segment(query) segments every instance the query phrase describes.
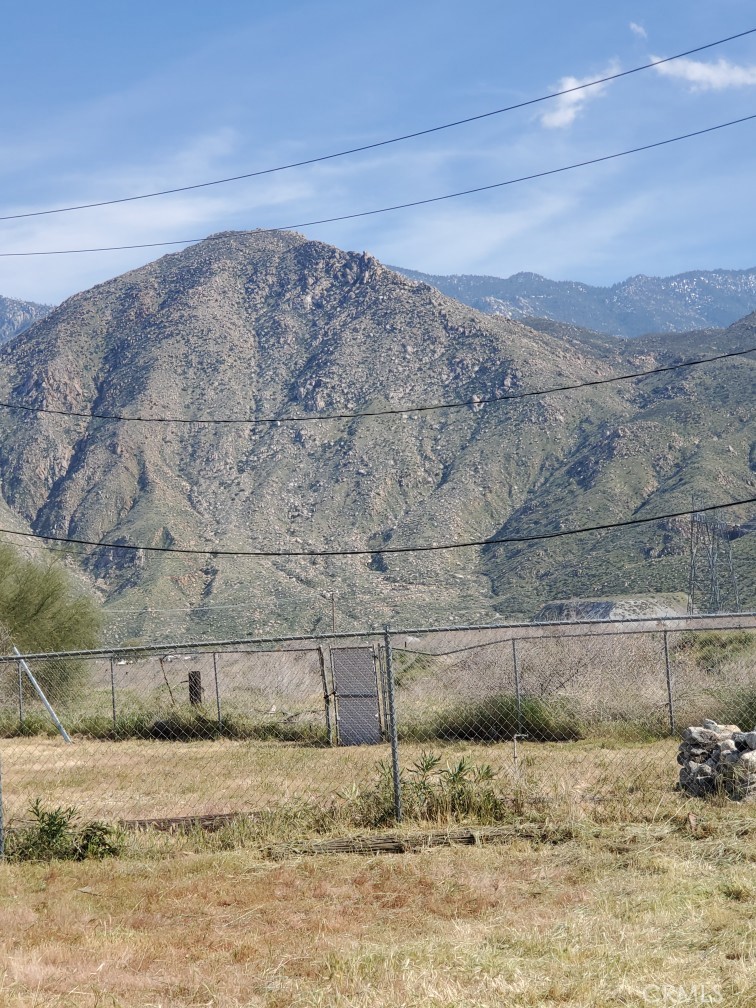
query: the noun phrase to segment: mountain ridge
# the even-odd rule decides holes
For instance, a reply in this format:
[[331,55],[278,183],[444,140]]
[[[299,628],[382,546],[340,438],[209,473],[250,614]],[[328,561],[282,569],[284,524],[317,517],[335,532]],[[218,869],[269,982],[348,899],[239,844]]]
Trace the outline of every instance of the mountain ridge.
[[527,323],[530,318],[545,318],[579,326],[596,332],[633,338],[656,332],[684,332],[701,329],[726,327],[756,309],[756,267],[739,270],[695,270],[667,277],[654,277],[638,274],[608,287],[594,286],[577,281],[553,281],[532,272],[520,272],[506,278],[469,274],[433,275],[398,267],[391,267],[404,275],[432,286],[485,313],[505,315]]
[[[500,316],[484,315],[382,265],[366,253],[346,252],[292,233],[230,232],[160,259],[72,297],[0,350],[0,399],[39,407],[150,418],[250,418],[248,423],[215,425],[121,422],[8,411],[0,418],[0,491],[5,505],[37,534],[209,550],[207,557],[85,549],[80,565],[102,593],[119,640],[327,628],[330,592],[335,590],[341,623],[481,622],[506,616],[527,617],[550,599],[582,595],[678,591],[685,585],[685,532],[674,525],[579,540],[412,555],[381,555],[381,547],[550,531],[576,524],[682,509],[695,491],[703,504],[745,496],[754,483],[747,397],[753,362],[743,358],[629,383],[482,406],[413,414],[413,405],[574,383],[678,359],[683,337],[627,343],[569,328],[542,333]],[[375,548],[363,558],[223,558],[212,549]],[[729,329],[704,336],[715,352],[739,347],[756,334],[756,315]],[[316,414],[382,408],[407,409],[394,417],[318,421]],[[735,543],[740,558],[750,555],[752,535]],[[286,423],[284,416],[313,413],[313,422]]]
[[38,320],[42,318],[52,310],[52,306],[5,297],[0,294],[0,345],[8,341]]

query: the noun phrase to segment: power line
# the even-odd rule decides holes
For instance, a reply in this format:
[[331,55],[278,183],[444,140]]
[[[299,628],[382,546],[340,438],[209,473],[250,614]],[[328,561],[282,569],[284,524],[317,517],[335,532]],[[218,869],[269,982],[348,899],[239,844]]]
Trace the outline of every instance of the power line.
[[0,221],[12,220],[56,214],[113,205],[195,190],[266,175],[319,163],[421,137],[523,108],[619,79],[726,43],[756,33],[755,28],[673,55],[581,84],[532,99],[458,120],[380,141],[332,153],[238,175],[204,182],[125,197],[50,209],[0,216]]
[[323,422],[327,421],[401,415],[485,405],[621,382],[746,355],[755,351],[756,346],[713,356],[607,378],[595,379],[579,383],[497,396],[473,398],[466,400],[407,407],[344,413],[253,418],[208,418],[150,417],[62,410],[4,402],[0,402],[0,408],[35,413],[118,422],[137,422],[144,423],[221,425],[225,424],[274,425],[284,423]]
[[234,551],[215,549],[198,550],[189,548],[148,546],[110,542],[99,542],[68,537],[60,537],[0,528],[0,533],[8,534],[49,541],[93,547],[134,551],[211,556],[250,557],[266,558],[307,557],[373,556],[388,554],[426,552],[548,540],[585,533],[634,526],[662,520],[683,517],[756,502],[756,496],[705,507],[611,523],[531,535],[490,538],[453,543],[392,547],[337,550],[274,551],[270,550]]
[[[549,170],[439,196],[426,198],[380,208],[270,228],[261,228],[246,232],[235,232],[236,235],[255,236],[262,234],[273,233],[356,219],[436,203],[500,188],[527,181],[538,179],[597,164],[696,137],[755,119],[756,113],[738,119],[652,143]],[[130,250],[192,244],[204,241],[223,240],[229,237],[228,232],[201,238],[195,238],[103,247],[40,251],[0,252],[0,257],[19,257],[81,254],[97,252]]]

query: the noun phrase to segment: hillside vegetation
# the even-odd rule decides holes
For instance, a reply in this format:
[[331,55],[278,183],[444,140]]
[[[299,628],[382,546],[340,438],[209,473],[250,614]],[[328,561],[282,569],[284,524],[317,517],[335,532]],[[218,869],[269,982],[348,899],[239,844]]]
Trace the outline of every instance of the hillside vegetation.
[[[143,418],[132,422],[7,411],[0,418],[1,496],[18,521],[49,535],[204,550],[308,550],[428,544],[547,532],[673,511],[753,495],[752,358],[740,358],[641,380],[489,405],[416,413],[412,406],[515,393],[580,382],[754,344],[756,314],[724,331],[626,343],[569,328],[537,331],[501,316],[484,315],[383,266],[369,255],[345,252],[294,233],[241,232],[218,236],[74,296],[0,351],[0,399],[48,409]],[[549,598],[685,591],[687,572],[686,524],[675,522],[522,546],[338,558],[235,558],[110,550],[83,551],[79,563],[106,596],[117,639],[330,628],[329,593],[335,591],[340,626],[478,621],[533,614]],[[755,604],[752,534],[734,542],[744,604]],[[394,416],[289,423],[286,417],[406,407]],[[165,418],[265,420],[221,425],[143,421]],[[733,523],[750,519],[753,508],[727,514]]]

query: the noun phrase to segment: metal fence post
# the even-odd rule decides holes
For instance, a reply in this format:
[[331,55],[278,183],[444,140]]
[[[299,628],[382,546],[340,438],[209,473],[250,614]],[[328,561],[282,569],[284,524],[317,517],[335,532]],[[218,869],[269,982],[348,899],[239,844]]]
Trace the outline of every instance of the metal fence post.
[[25,718],[24,710],[23,689],[23,670],[20,660],[17,664],[18,684],[18,699],[19,721],[19,727],[23,730]]
[[667,630],[664,630],[663,635],[665,670],[668,700],[668,714],[670,735],[676,734],[676,728],[673,687]]
[[522,702],[520,676],[519,662],[517,648],[517,639],[512,638],[512,651],[516,708],[517,716],[517,734],[522,735],[523,722],[522,721]]
[[333,744],[330,705],[330,698],[325,668],[324,652],[322,646],[318,646],[317,651],[318,651],[319,669],[322,682],[326,728],[329,746]]
[[217,652],[213,652],[213,662],[214,682],[216,699],[217,717],[218,726],[222,730],[223,725],[222,720],[221,702],[219,688],[219,681],[217,663]]
[[402,819],[401,772],[399,761],[398,736],[395,706],[395,698],[391,642],[388,624],[384,629],[384,636],[388,713],[393,785],[394,810],[395,820],[399,823]]
[[110,672],[111,694],[112,719],[114,731],[117,731],[117,717],[116,694],[115,683],[114,660],[111,655],[110,662]]
[[71,744],[71,739],[48,700],[44,692],[31,671],[28,664],[14,645],[13,650],[17,656],[19,663],[29,681],[35,690],[62,737],[67,744]]

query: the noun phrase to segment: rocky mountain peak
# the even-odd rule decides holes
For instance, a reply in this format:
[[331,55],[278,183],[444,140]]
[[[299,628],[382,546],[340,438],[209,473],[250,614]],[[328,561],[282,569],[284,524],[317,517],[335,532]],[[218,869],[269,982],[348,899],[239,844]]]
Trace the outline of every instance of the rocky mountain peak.
[[[75,295],[0,350],[0,400],[45,408],[132,418],[112,420],[7,411],[0,415],[1,500],[37,532],[113,542],[218,550],[363,548],[466,540],[563,528],[577,516],[621,517],[679,502],[680,489],[711,488],[711,472],[717,470],[721,493],[735,496],[749,481],[746,393],[752,363],[745,359],[636,385],[598,386],[578,392],[483,405],[482,399],[586,381],[627,367],[625,346],[573,327],[539,332],[503,316],[482,314],[418,280],[400,275],[364,252],[347,252],[290,232],[226,232]],[[322,600],[335,589],[346,621],[479,621],[505,614],[529,615],[550,598],[638,594],[649,543],[646,529],[641,537],[593,542],[558,540],[544,547],[339,558],[237,559],[94,550],[81,561],[121,618],[119,633],[177,639],[184,633],[251,633],[276,626],[312,629],[326,608]],[[667,541],[654,570],[664,591],[684,583],[683,559]],[[729,452],[713,466],[713,432],[727,411]],[[706,337],[723,347],[753,338],[751,322],[741,330]],[[397,409],[394,415],[323,420],[321,415]],[[640,343],[645,367],[665,359],[663,349]],[[412,406],[466,401],[459,408],[414,412]],[[244,422],[215,424],[188,422],[209,419]]]

